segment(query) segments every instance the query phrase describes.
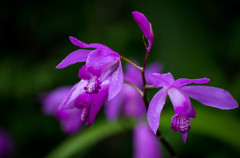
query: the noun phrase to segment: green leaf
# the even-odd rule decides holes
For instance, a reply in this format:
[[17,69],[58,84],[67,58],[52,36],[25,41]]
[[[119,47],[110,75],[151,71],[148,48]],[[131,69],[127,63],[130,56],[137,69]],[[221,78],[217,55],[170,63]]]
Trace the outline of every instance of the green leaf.
[[102,120],[97,122],[91,127],[86,127],[76,135],[73,136],[69,138],[62,143],[45,158],[64,158],[73,156],[75,154],[80,152],[94,144],[108,137],[125,131],[132,128],[134,126],[135,120],[123,119],[115,122],[109,122],[105,120]]

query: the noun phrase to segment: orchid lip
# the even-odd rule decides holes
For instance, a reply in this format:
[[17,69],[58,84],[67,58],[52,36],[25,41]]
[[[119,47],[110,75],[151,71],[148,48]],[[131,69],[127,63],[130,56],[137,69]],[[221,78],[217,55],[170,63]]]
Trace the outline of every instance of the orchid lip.
[[180,133],[185,134],[185,133],[190,131],[188,130],[192,127],[189,125],[190,121],[190,120],[186,114],[175,114],[172,118],[171,125],[171,129],[175,132],[179,131]]

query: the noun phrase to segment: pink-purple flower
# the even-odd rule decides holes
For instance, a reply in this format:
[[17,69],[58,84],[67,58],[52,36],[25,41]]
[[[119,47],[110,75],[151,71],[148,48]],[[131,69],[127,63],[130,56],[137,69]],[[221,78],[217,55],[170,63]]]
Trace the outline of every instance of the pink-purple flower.
[[132,15],[135,21],[139,26],[144,35],[147,39],[148,40],[148,44],[147,51],[149,52],[151,49],[153,44],[154,36],[151,24],[147,19],[144,14],[141,13],[137,11],[133,11],[135,12],[132,12]]
[[88,83],[85,87],[85,91],[90,94],[97,93],[101,88],[101,84],[106,78],[110,77],[109,92],[108,100],[110,100],[114,98],[120,91],[122,87],[123,83],[123,72],[121,62],[120,55],[108,47],[104,45],[96,43],[91,44],[87,44],[82,42],[75,38],[70,36],[70,41],[75,45],[80,47],[81,48],[90,48],[95,50],[93,50],[79,49],[69,54],[56,68],[64,68],[70,65],[74,64],[78,62],[86,62],[86,66],[85,64],[82,68],[80,68],[78,77],[80,78],[88,81]]
[[106,79],[100,84],[101,88],[97,94],[93,93],[94,94],[90,94],[85,92],[85,88],[88,83],[88,81],[84,80],[82,80],[73,86],[69,93],[66,96],[63,102],[59,108],[61,110],[73,109],[77,109],[81,112],[78,116],[83,124],[85,125],[89,124],[92,125],[94,121],[96,116],[103,105],[107,97],[110,81],[110,79]]
[[174,131],[178,131],[182,133],[183,141],[186,142],[187,133],[191,127],[189,124],[191,119],[196,118],[196,113],[190,101],[189,97],[194,99],[205,105],[225,110],[230,109],[237,108],[238,104],[231,95],[230,93],[222,89],[208,86],[185,86],[192,83],[199,84],[208,83],[210,80],[206,78],[198,79],[188,79],[182,78],[175,80],[174,79],[171,73],[161,74],[155,73],[151,73],[150,77],[152,84],[157,88],[164,87],[156,93],[151,101],[148,109],[147,116],[148,123],[153,132],[156,134],[157,130],[159,126],[161,112],[166,100],[167,96],[169,96],[174,108],[175,114],[172,118],[171,125],[171,129]]
[[[124,83],[122,89],[118,95],[113,99],[107,102],[105,108],[106,115],[109,120],[113,120],[117,119],[120,114],[123,114],[124,116],[137,118],[138,119],[142,118],[145,115],[146,111],[145,105],[141,95],[139,93],[136,89],[129,85],[125,83]],[[124,79],[129,82],[132,83],[138,87],[139,89],[143,90],[142,79],[141,72],[131,65],[127,63],[126,68],[126,72],[124,76]],[[162,70],[162,65],[158,63],[154,63],[152,64],[146,68],[145,73],[147,83],[150,83],[149,77],[146,77],[150,74],[154,72],[159,72],[159,74]]]
[[53,115],[60,120],[63,131],[69,134],[75,133],[80,130],[83,126],[88,124],[92,125],[94,121],[97,114],[103,105],[107,97],[109,87],[110,79],[106,79],[100,84],[101,88],[98,93],[89,94],[85,92],[85,87],[89,82],[85,80],[82,80],[76,84],[72,87],[66,86],[68,87],[62,87],[52,91],[45,96],[42,100],[44,113],[48,115]]
[[54,90],[46,94],[45,95],[42,99],[43,108],[43,112],[47,115],[53,115],[61,122],[61,126],[63,131],[68,134],[72,134],[78,131],[83,127],[84,123],[81,119],[81,117],[82,111],[76,108],[68,109],[60,109],[60,106],[62,106],[64,99],[67,96],[71,89],[71,86],[64,86],[66,87],[61,87]]
[[152,132],[146,124],[142,123],[141,123],[137,125],[134,130],[134,141],[133,139],[134,145],[134,158],[161,158],[162,156],[161,148],[160,143],[157,138]]

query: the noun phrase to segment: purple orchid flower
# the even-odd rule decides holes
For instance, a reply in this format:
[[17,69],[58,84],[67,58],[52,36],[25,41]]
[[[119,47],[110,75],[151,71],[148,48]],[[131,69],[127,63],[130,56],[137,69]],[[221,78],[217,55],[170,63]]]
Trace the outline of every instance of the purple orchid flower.
[[[136,89],[135,89],[131,86],[125,83],[124,83],[122,89],[118,95],[113,99],[107,102],[105,108],[105,112],[108,119],[112,121],[117,119],[120,113],[121,113],[125,116],[129,117],[133,117],[137,119],[141,118],[145,115],[146,111],[145,105],[143,100],[141,96]],[[126,72],[124,76],[126,81],[130,82],[137,86],[139,89],[143,89],[141,72],[131,65],[127,63],[126,68]],[[145,74],[147,83],[150,83],[149,77],[146,77],[150,74],[154,72],[161,72],[162,68],[161,64],[157,63],[153,63],[145,69],[146,73]]]
[[70,36],[70,41],[75,45],[80,47],[81,48],[93,48],[94,50],[79,49],[69,54],[56,68],[64,68],[70,65],[74,64],[78,62],[86,62],[86,66],[85,64],[79,71],[79,73],[78,77],[80,78],[88,81],[88,83],[85,87],[85,91],[90,94],[97,93],[101,88],[101,84],[104,80],[110,76],[111,76],[109,88],[109,93],[108,100],[110,100],[114,98],[120,91],[122,87],[123,83],[123,72],[120,57],[120,55],[108,47],[104,45],[96,43],[91,44],[87,44],[82,42],[75,38]]
[[225,110],[230,109],[237,108],[238,104],[231,95],[230,93],[222,89],[208,86],[184,86],[191,83],[200,84],[207,83],[210,81],[208,78],[196,79],[190,79],[180,78],[175,81],[171,73],[161,74],[155,73],[151,73],[150,78],[152,83],[156,88],[163,87],[162,89],[157,92],[151,101],[147,113],[147,117],[148,123],[153,132],[156,134],[157,130],[159,126],[161,112],[166,100],[168,94],[169,96],[174,108],[175,114],[172,118],[171,125],[171,129],[176,132],[178,131],[182,133],[183,141],[186,142],[187,133],[191,127],[189,124],[191,119],[196,118],[196,113],[190,101],[189,97],[194,99],[205,105]]
[[77,132],[85,125],[81,118],[82,111],[76,108],[72,108],[74,109],[70,109],[58,110],[57,113],[57,117],[61,122],[61,127],[64,132],[68,134],[73,134]]
[[5,158],[10,156],[13,152],[13,143],[10,137],[6,131],[1,128],[0,129],[0,158]]
[[82,80],[73,86],[73,87],[70,91],[61,105],[59,109],[61,110],[65,110],[78,109],[80,112],[80,114],[77,114],[84,126],[88,124],[92,125],[94,121],[97,114],[103,105],[107,97],[110,81],[109,77],[100,84],[101,88],[97,94],[93,93],[94,94],[89,94],[85,92],[85,88],[86,86],[89,82],[85,80]]
[[132,12],[132,15],[135,21],[139,26],[145,37],[147,38],[148,42],[148,47],[146,48],[148,52],[151,50],[153,43],[154,36],[151,24],[147,19],[144,14],[141,13],[137,11],[133,11],[135,12]]
[[162,157],[160,144],[157,138],[151,131],[147,125],[143,123],[141,123],[137,125],[134,130],[134,156],[132,157],[137,158],[160,158]]
[[82,128],[84,124],[81,119],[81,117],[82,111],[76,108],[70,109],[62,109],[60,110],[59,108],[63,103],[65,97],[67,96],[71,89],[71,86],[64,86],[66,87],[62,87],[58,88],[47,94],[42,98],[43,108],[43,112],[47,115],[54,115],[59,121],[60,119],[62,129],[65,133],[70,134],[76,133],[78,131]]
[[40,99],[43,105],[43,110],[44,114],[49,115],[53,115],[57,116],[57,112],[59,108],[59,107],[62,103],[63,102],[63,98],[70,92],[71,88],[71,86],[63,86],[65,87],[61,87],[54,90],[45,94],[40,95]]

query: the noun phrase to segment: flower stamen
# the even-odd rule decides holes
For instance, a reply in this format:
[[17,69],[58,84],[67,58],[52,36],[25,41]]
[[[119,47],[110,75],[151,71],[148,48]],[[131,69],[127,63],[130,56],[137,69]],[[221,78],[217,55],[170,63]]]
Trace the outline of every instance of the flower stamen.
[[101,88],[101,85],[99,84],[101,84],[98,78],[96,77],[98,76],[92,76],[90,80],[88,80],[88,84],[84,88],[86,91],[86,93],[90,94],[94,93],[97,94]]

